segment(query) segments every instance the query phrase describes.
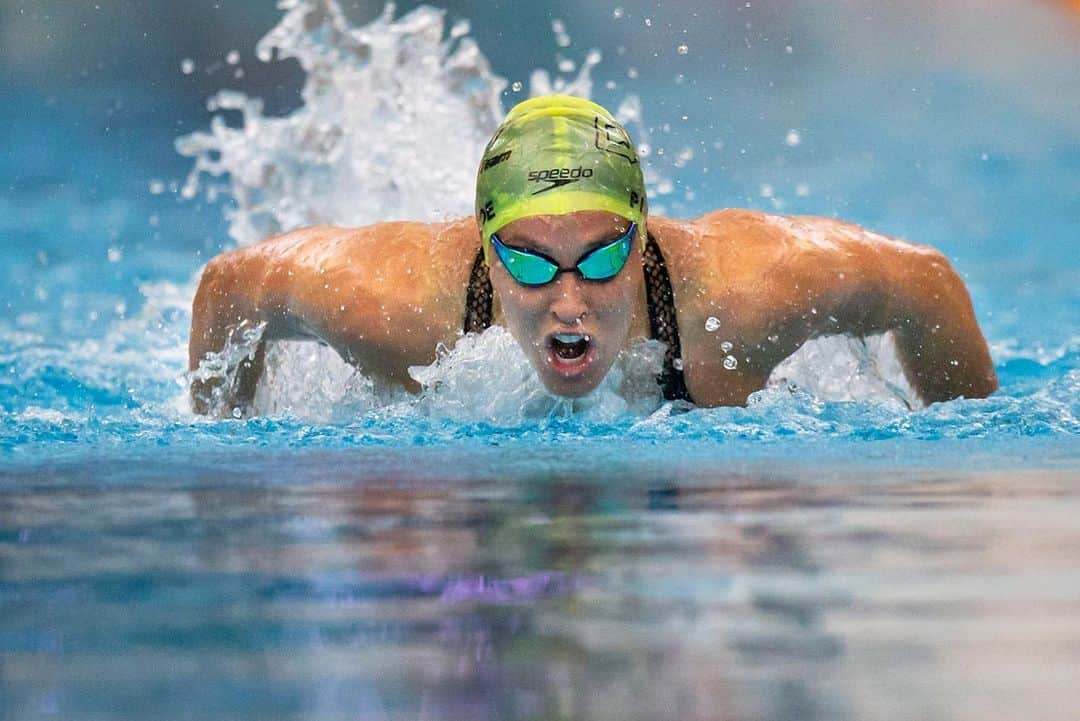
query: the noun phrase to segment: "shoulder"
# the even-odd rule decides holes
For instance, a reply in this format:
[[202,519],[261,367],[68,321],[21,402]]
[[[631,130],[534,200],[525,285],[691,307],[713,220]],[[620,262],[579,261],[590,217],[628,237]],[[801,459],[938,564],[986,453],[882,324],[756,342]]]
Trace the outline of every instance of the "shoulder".
[[449,254],[460,252],[469,246],[479,247],[479,237],[473,217],[456,220],[433,223],[406,221],[381,222],[359,227],[347,228],[327,225],[306,227],[267,238],[253,245],[238,249],[226,255],[246,256],[257,255],[287,257],[299,262],[318,263],[340,254],[377,248],[383,251],[392,247],[400,254],[406,255],[415,250],[430,252],[435,242]]
[[813,272],[840,264],[891,261],[899,256],[914,261],[941,261],[941,254],[933,248],[875,232],[851,223],[832,218],[815,216],[788,216],[749,210],[727,209],[713,212],[691,220],[649,219],[650,231],[656,236],[669,265],[680,270],[683,276],[713,288],[733,282],[751,282],[762,275]]
[[327,273],[341,272],[347,268],[377,270],[382,266],[394,265],[407,268],[429,262],[434,258],[452,259],[475,253],[480,245],[478,231],[473,217],[437,223],[402,221],[382,222],[360,227],[310,226],[270,237],[253,244],[224,252],[211,260],[207,268],[216,269],[261,267],[268,271]]

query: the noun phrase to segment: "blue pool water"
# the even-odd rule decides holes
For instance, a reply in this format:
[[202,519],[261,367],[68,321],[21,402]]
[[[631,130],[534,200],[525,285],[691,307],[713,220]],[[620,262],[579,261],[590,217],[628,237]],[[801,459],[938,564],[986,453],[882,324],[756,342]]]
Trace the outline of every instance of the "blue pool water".
[[[709,2],[661,11],[641,2],[560,12],[541,6],[453,4],[442,17],[407,2],[392,19],[355,5],[295,2],[291,11],[251,5],[144,3],[127,9],[4,2],[0,123],[10,141],[0,159],[0,700],[3,718],[948,718],[1074,718],[1080,660],[1077,491],[1080,486],[1080,16],[1055,3],[1008,3],[974,18],[959,1],[865,11],[842,1],[780,9]],[[609,389],[575,408],[540,398],[512,367],[491,372],[506,340],[495,335],[430,372],[445,382],[414,399],[368,385],[317,348],[283,347],[260,398],[267,415],[243,421],[196,418],[185,407],[186,342],[195,277],[208,256],[299,221],[366,222],[385,217],[437,218],[465,214],[477,148],[498,108],[558,80],[624,111],[647,148],[653,206],[683,217],[725,206],[838,216],[942,249],[967,280],[1003,386],[994,396],[911,410],[879,389],[888,364],[843,341],[827,342],[793,361],[794,390],[782,382],[739,409],[640,408]],[[226,122],[212,137],[204,99],[225,87],[265,100],[261,109],[226,95],[213,102]],[[337,132],[350,151],[340,158],[300,139]],[[261,63],[255,43],[276,26],[266,45],[295,60]],[[197,156],[230,172],[190,175]]]

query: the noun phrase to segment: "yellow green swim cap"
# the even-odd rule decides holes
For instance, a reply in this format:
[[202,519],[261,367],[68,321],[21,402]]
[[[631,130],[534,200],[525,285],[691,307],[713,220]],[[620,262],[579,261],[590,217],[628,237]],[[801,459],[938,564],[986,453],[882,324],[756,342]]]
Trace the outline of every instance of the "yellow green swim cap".
[[606,210],[637,223],[642,241],[646,236],[643,222],[646,206],[645,187],[637,151],[625,129],[600,105],[580,98],[562,95],[548,95],[524,101],[513,108],[487,145],[478,171],[475,209],[487,258],[491,235],[507,224],[524,217],[566,214],[582,210]]

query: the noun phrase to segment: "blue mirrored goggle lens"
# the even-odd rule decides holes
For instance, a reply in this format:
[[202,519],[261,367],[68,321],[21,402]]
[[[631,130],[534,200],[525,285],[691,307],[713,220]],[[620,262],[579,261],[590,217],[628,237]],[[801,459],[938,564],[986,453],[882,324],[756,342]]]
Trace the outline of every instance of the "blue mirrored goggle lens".
[[542,285],[550,282],[558,272],[558,266],[539,256],[505,246],[496,236],[492,235],[492,243],[500,259],[511,276],[518,282],[525,285]]
[[633,225],[628,233],[612,243],[601,247],[590,253],[578,263],[576,267],[583,277],[590,280],[604,280],[612,278],[620,272],[625,265],[629,256],[631,248]]

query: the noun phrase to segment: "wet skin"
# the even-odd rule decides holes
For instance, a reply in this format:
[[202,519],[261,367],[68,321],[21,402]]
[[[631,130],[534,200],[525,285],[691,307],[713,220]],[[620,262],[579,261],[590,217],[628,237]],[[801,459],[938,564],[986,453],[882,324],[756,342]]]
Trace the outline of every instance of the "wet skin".
[[[764,385],[772,369],[811,337],[834,334],[866,335],[893,330],[906,375],[925,401],[986,396],[997,388],[996,375],[964,284],[940,252],[872,233],[853,225],[826,218],[774,216],[752,211],[722,210],[688,221],[651,217],[646,224],[665,256],[675,296],[687,387],[698,406],[738,405]],[[406,368],[433,362],[437,343],[451,347],[460,336],[469,274],[481,241],[473,218],[443,223],[383,223],[356,229],[317,227],[288,233],[213,258],[204,271],[194,300],[188,366],[194,370],[207,352],[220,350],[239,325],[266,322],[263,338],[253,360],[243,363],[228,404],[247,412],[261,371],[265,340],[314,338],[328,344],[363,371],[417,389]],[[574,273],[561,273],[551,285],[531,289],[515,283],[493,254],[494,321],[508,327],[551,392],[574,397],[595,389],[620,350],[649,333],[639,242],[635,242],[628,264],[616,278],[604,284],[584,281]],[[541,251],[569,269],[590,249],[625,230],[625,220],[604,212],[584,211],[575,214],[522,219],[503,228],[499,236],[509,245]],[[552,359],[551,336],[562,331],[590,335],[587,361],[569,367]],[[208,388],[197,379],[192,386],[193,408],[206,413]],[[728,354],[738,361],[735,370],[724,367]]]

